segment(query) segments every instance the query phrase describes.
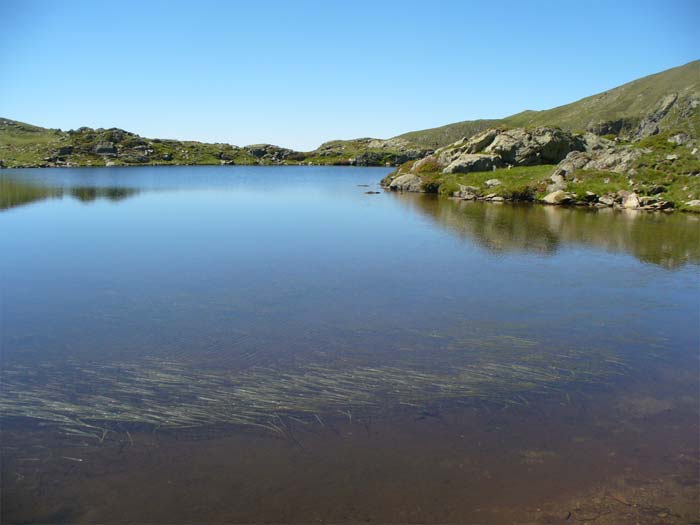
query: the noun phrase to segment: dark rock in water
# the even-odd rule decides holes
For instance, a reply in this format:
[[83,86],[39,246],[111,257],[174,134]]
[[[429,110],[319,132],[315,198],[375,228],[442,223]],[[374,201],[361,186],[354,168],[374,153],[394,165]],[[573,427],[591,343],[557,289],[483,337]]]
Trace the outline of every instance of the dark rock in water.
[[376,191],[369,191],[365,192],[365,194],[380,194],[380,192]]

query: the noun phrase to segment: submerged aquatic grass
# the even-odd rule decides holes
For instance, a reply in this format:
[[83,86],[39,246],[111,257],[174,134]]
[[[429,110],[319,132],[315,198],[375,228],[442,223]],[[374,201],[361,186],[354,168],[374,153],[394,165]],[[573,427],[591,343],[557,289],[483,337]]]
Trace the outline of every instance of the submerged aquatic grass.
[[330,363],[313,363],[293,368],[255,367],[236,371],[206,370],[187,360],[146,359],[140,362],[105,364],[69,363],[65,365],[35,367],[17,366],[4,368],[0,396],[0,416],[30,418],[55,425],[69,434],[91,436],[101,440],[112,425],[148,425],[160,428],[179,428],[226,424],[260,427],[281,432],[281,416],[323,425],[321,417],[329,413],[358,414],[380,414],[402,405],[421,407],[448,399],[476,400],[505,405],[526,403],[524,396],[531,394],[561,394],[563,389],[578,384],[603,383],[627,370],[627,366],[621,359],[602,351],[560,350],[544,352],[532,347],[523,352],[523,345],[515,345],[515,350],[478,352],[472,362],[434,370],[427,361],[405,361],[393,366],[359,366],[348,359],[339,358]]

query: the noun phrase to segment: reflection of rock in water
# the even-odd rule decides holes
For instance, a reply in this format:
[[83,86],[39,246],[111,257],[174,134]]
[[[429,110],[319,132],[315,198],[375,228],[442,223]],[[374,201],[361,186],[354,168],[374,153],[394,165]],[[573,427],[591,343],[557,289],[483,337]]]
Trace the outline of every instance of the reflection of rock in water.
[[521,251],[543,253],[553,253],[563,244],[580,244],[633,255],[641,261],[653,263],[669,269],[677,268],[685,264],[700,262],[700,217],[681,213],[667,214],[638,212],[630,210],[567,208],[522,204],[504,205],[467,201],[460,201],[428,195],[402,193],[392,195],[403,203],[432,218],[438,223],[461,238],[470,239],[493,251]]
[[106,199],[114,201],[119,201],[135,195],[140,191],[134,188],[114,187],[101,188],[97,187],[76,187],[69,190],[72,197],[84,202],[90,202],[99,199]]
[[60,197],[63,192],[59,189],[46,187],[22,182],[18,182],[10,180],[0,179],[0,210],[3,210],[54,197]]
[[61,198],[65,195],[69,195],[83,202],[91,202],[101,198],[117,202],[138,194],[139,190],[134,188],[114,187],[77,187],[69,188],[53,187],[32,183],[7,179],[0,179],[0,211],[11,208],[51,198]]

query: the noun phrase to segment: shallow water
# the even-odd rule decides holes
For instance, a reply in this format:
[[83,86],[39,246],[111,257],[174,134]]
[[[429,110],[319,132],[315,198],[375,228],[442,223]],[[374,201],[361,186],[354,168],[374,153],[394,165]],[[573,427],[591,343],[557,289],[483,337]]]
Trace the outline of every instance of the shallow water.
[[698,519],[698,382],[700,222],[696,216],[458,202],[424,195],[370,194],[387,170],[366,168],[276,167],[157,167],[3,171],[0,175],[1,316],[2,522],[358,522],[563,523],[595,517],[595,523],[681,523]]

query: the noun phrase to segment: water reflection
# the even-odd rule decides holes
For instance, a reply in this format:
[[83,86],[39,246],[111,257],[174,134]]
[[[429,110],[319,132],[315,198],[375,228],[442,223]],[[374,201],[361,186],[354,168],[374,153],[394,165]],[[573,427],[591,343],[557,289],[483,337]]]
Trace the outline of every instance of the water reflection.
[[134,188],[116,187],[97,187],[85,186],[64,188],[14,180],[7,178],[0,178],[0,211],[12,208],[30,204],[44,200],[69,196],[85,203],[92,202],[99,199],[104,199],[117,202],[138,194],[139,190]]
[[638,212],[630,210],[620,211],[609,209],[594,210],[578,208],[469,202],[416,194],[391,194],[400,202],[429,217],[452,233],[463,239],[476,242],[490,250],[497,252],[520,251],[553,254],[565,244],[587,245],[609,251],[630,253],[640,260],[670,269],[678,268],[688,263],[700,263],[700,216],[679,213],[667,214]]

